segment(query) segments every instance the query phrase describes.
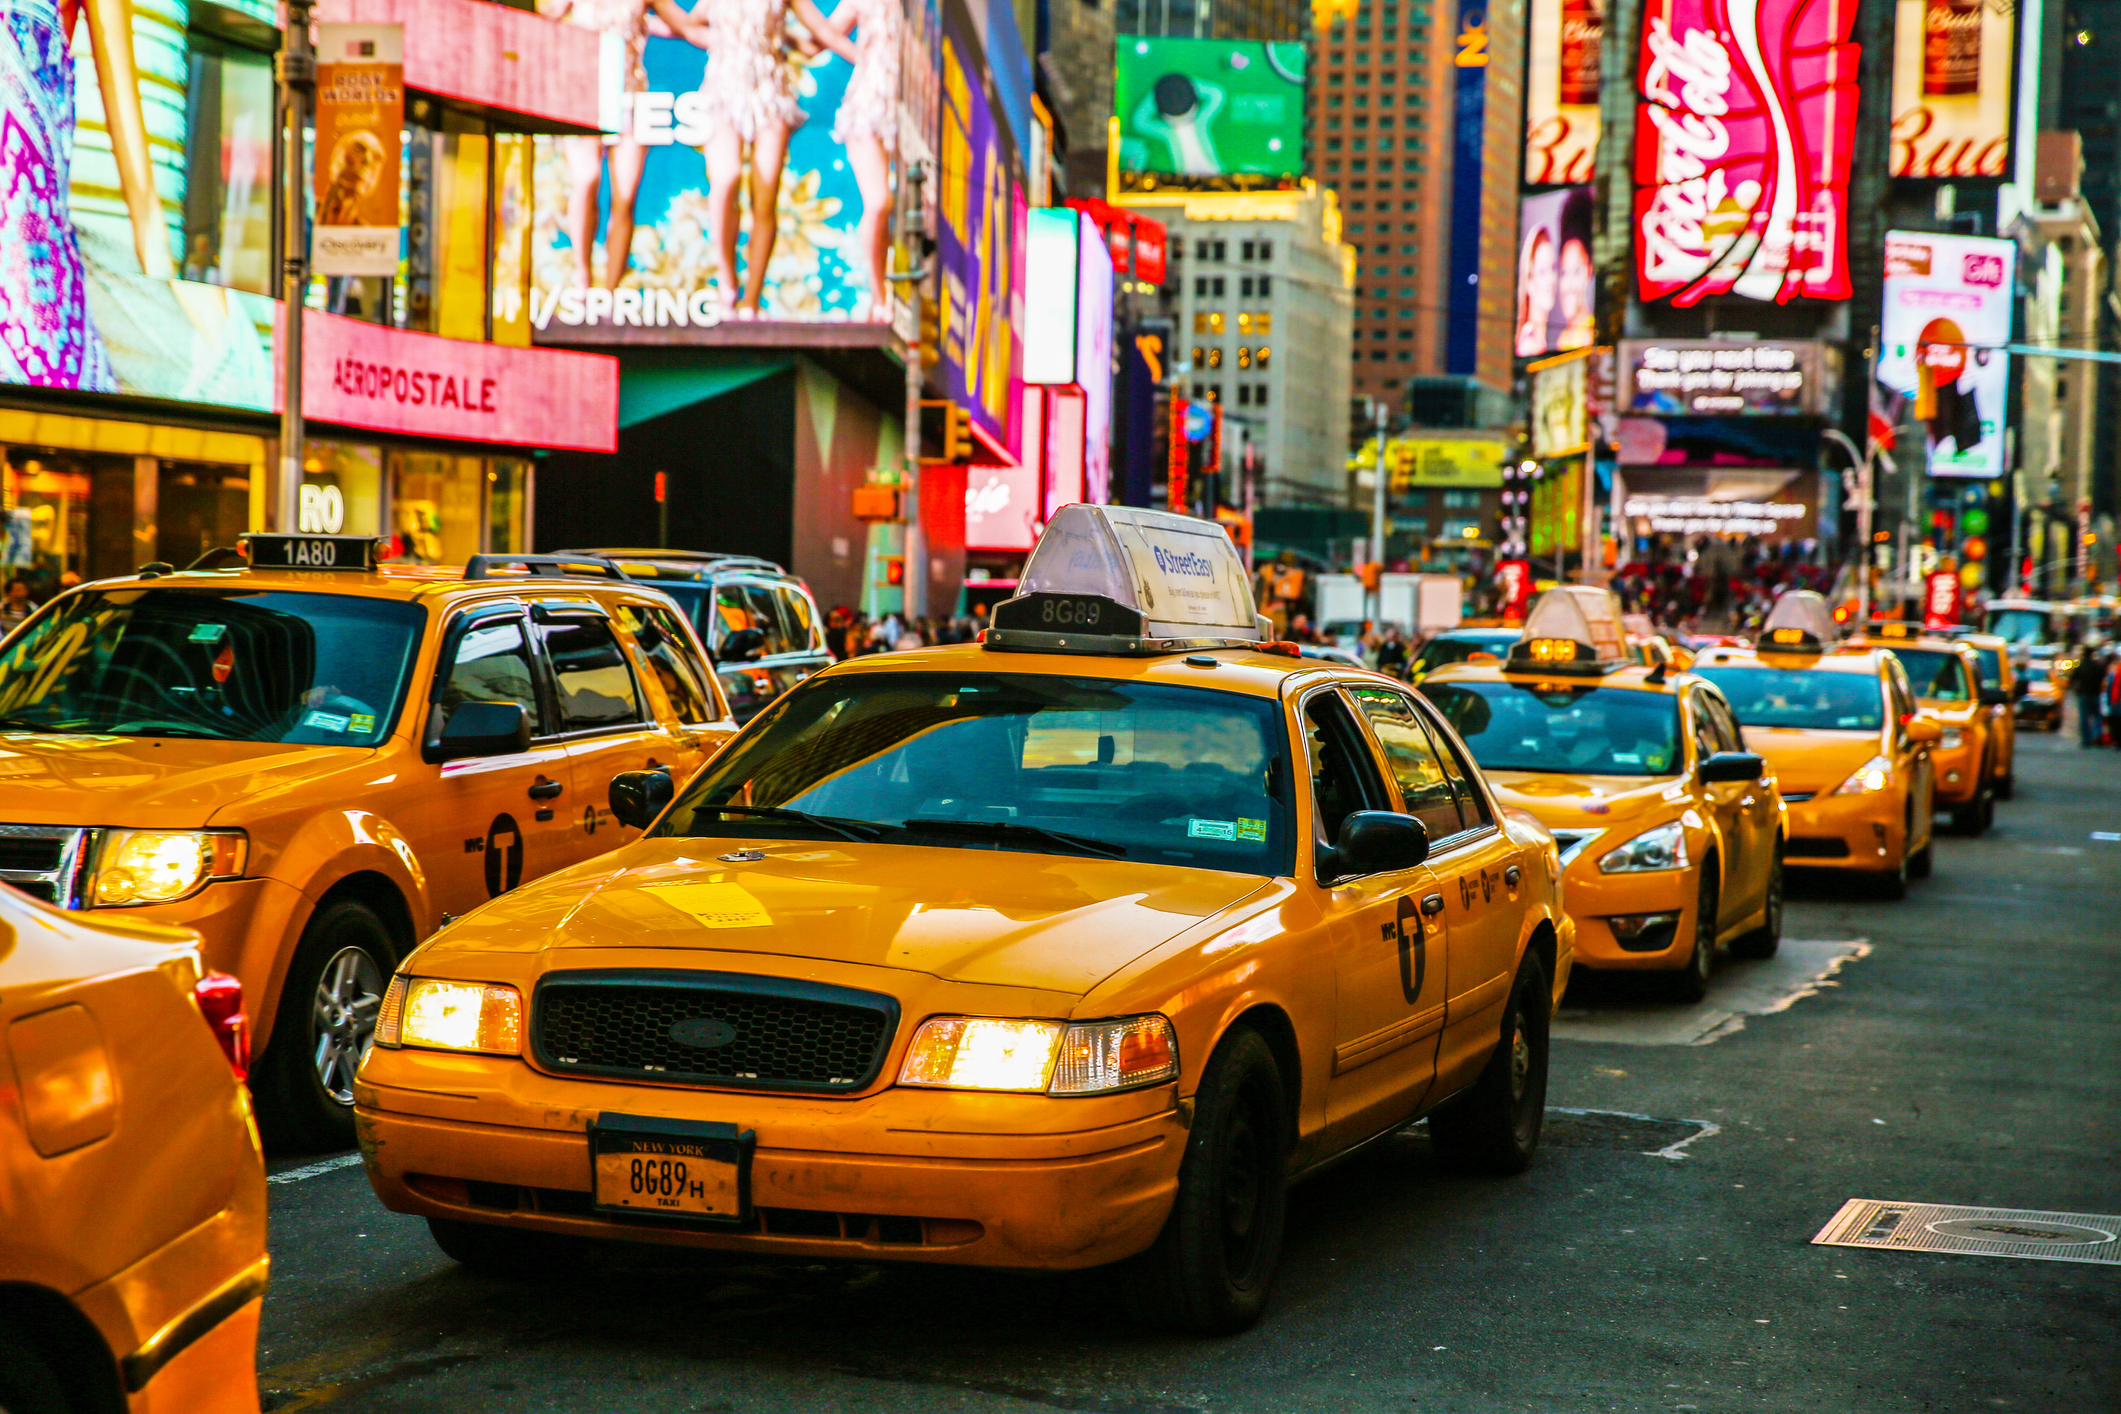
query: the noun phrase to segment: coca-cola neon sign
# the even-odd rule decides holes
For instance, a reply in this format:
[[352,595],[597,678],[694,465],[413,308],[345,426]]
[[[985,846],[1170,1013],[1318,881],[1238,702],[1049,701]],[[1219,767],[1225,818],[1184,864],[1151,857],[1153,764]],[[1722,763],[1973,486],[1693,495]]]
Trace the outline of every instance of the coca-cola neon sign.
[[1851,293],[1846,247],[1847,182],[1856,112],[1859,46],[1848,42],[1856,0],[1647,0],[1638,70],[1639,99],[1635,157],[1638,289],[1641,297],[1685,306],[1721,292],[1782,304],[1796,298],[1847,299]]

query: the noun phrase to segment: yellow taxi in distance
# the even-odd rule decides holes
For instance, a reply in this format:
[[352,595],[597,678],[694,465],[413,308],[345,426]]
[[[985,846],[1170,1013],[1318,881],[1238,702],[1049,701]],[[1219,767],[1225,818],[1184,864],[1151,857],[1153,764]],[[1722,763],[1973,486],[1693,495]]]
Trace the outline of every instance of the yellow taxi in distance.
[[1713,685],[1660,664],[1646,668],[1633,662],[1616,629],[1618,602],[1605,590],[1570,585],[1547,591],[1528,613],[1524,639],[1500,667],[1454,666],[1432,675],[1421,690],[1468,745],[1500,800],[1535,815],[1557,838],[1581,967],[1664,971],[1687,1000],[1705,995],[1717,944],[1727,939],[1733,956],[1764,959],[1777,951],[1782,924],[1784,808],[1763,758],[1747,749],[1728,706]]
[[843,662],[783,695],[666,805],[667,777],[621,779],[613,806],[653,825],[638,843],[500,898],[425,943],[398,970],[356,1089],[361,1142],[373,1186],[387,1208],[425,1216],[444,1251],[473,1267],[547,1266],[576,1238],[1049,1270],[1129,1263],[1112,1284],[1143,1320],[1196,1331],[1232,1330],[1257,1317],[1280,1249],[1286,1182],[1424,1115],[1444,1159],[1497,1173],[1524,1169],[1540,1138],[1550,1017],[1572,959],[1553,840],[1534,820],[1503,810],[1456,737],[1417,696],[1385,677],[1267,647],[1235,549],[1217,525],[1161,512],[1072,505],[1057,513],[982,643]]
[[264,1165],[239,1069],[247,1057],[241,992],[233,979],[204,970],[195,934],[141,924],[123,915],[92,919],[66,915],[0,887],[0,1408],[12,1411],[130,1411],[134,1414],[255,1414],[259,1399],[254,1372],[259,1314],[268,1271]]
[[2015,763],[2016,704],[2026,691],[2012,664],[2008,641],[1998,635],[1970,632],[1952,633],[1953,640],[1964,644],[1975,653],[1978,680],[1990,722],[1994,792],[1997,800],[2010,800],[2015,792]]
[[1766,758],[1788,810],[1784,857],[1790,866],[1847,870],[1871,876],[1891,898],[1904,895],[1908,879],[1931,873],[1934,770],[1928,752],[1943,736],[1940,722],[1916,703],[1907,673],[1890,652],[1831,652],[1836,629],[1822,598],[1813,591],[1792,590],[1775,603],[1755,649],[1722,647],[1703,650],[1691,671],[1718,687],[1739,721],[1745,743]]
[[252,1082],[268,1138],[297,1147],[352,1146],[352,1082],[394,964],[444,921],[541,874],[593,857],[632,837],[604,804],[611,777],[664,768],[681,780],[736,730],[694,632],[666,597],[601,563],[518,556],[475,557],[465,568],[375,566],[372,541],[349,537],[255,535],[232,567],[101,580],[56,597],[0,645],[0,879],[54,904],[198,929],[210,967],[237,976],[254,1006],[261,1060]]
[[1980,684],[1980,658],[1971,646],[1924,631],[1919,623],[1874,621],[1862,636],[1843,646],[1841,652],[1866,652],[1880,648],[1892,654],[1905,670],[1919,707],[1936,717],[1943,734],[1930,753],[1935,779],[1935,806],[1950,811],[1952,826],[1956,833],[1979,836],[1993,824],[1999,746],[1995,724],[1996,710],[2009,710],[2009,694]]

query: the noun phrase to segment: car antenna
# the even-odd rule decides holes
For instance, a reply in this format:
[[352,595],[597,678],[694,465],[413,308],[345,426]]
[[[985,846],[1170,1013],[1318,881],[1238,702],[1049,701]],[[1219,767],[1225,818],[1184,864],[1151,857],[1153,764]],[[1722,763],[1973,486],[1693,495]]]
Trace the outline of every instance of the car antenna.
[[1668,661],[1660,661],[1644,679],[1647,685],[1661,686],[1665,684],[1667,675]]

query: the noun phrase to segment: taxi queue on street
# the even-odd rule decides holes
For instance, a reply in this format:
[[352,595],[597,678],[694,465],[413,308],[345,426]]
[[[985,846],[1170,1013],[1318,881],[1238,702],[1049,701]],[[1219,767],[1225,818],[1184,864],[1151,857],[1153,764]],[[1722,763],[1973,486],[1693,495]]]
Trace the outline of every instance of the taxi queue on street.
[[[1278,1258],[1288,1185],[1422,1119],[1444,1164],[1499,1176],[1523,1171],[1540,1143],[1550,1021],[1575,966],[1657,974],[1681,998],[1703,994],[1718,950],[1757,959],[1777,949],[1786,867],[1855,871],[1895,896],[1931,866],[1933,812],[1977,831],[2011,782],[2010,683],[1985,680],[1978,645],[1881,626],[1843,643],[1817,595],[1786,594],[1755,645],[1684,653],[1629,637],[1610,594],[1581,586],[1550,590],[1517,633],[1433,665],[1418,689],[1275,642],[1221,528],[1164,512],[1073,505],[1056,515],[980,643],[857,659],[806,680],[738,732],[695,629],[665,596],[595,555],[478,557],[461,570],[376,565],[365,539],[255,535],[226,563],[81,585],[0,643],[0,985],[0,1360],[0,1408],[218,1409],[256,1406],[251,1356],[265,1268],[260,1130],[291,1152],[358,1145],[383,1205],[425,1218],[440,1249],[466,1267],[515,1276],[563,1271],[611,1242],[1048,1271],[1102,1267],[1140,1322],[1203,1335],[1241,1330],[1261,1312]],[[166,1171],[184,1202],[125,1203],[145,1173]]]

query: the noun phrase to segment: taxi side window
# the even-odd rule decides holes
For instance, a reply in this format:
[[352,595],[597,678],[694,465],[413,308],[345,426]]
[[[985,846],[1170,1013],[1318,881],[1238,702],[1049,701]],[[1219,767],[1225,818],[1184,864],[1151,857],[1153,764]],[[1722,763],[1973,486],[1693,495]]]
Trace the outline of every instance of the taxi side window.
[[1461,815],[1461,831],[1470,831],[1492,826],[1493,818],[1484,795],[1471,779],[1471,772],[1464,757],[1433,721],[1428,724],[1446,774],[1450,777]]
[[1747,749],[1740,729],[1728,705],[1720,696],[1709,692],[1700,692],[1697,697],[1710,718],[1722,751],[1741,752]]
[[599,618],[564,618],[543,626],[544,643],[553,673],[561,719],[560,730],[570,732],[640,723],[645,718],[632,674],[609,626]]
[[1390,809],[1382,781],[1377,777],[1367,744],[1339,694],[1325,691],[1313,696],[1304,709],[1305,744],[1312,782],[1319,868],[1330,873],[1329,852],[1347,815],[1360,810]]
[[706,685],[704,670],[697,662],[676,615],[664,608],[620,607],[620,617],[638,645],[650,671],[657,677],[680,722],[699,725],[717,719],[712,692]]
[[463,703],[513,703],[521,705],[530,719],[533,735],[542,735],[549,729],[544,722],[531,652],[521,621],[513,618],[477,624],[465,631],[459,639],[439,697],[445,720]]
[[1690,694],[1690,708],[1691,728],[1695,749],[1697,767],[1718,752],[1729,749],[1724,743],[1706,693],[1697,690]]
[[1912,692],[1903,669],[1897,660],[1888,655],[1886,659],[1886,677],[1890,708],[1893,715],[1895,745],[1903,749],[1910,745],[1906,730],[1906,723],[1916,710]]
[[1452,783],[1410,700],[1388,689],[1363,687],[1351,691],[1371,724],[1402,793],[1405,811],[1421,820],[1432,843],[1460,832],[1461,819]]

